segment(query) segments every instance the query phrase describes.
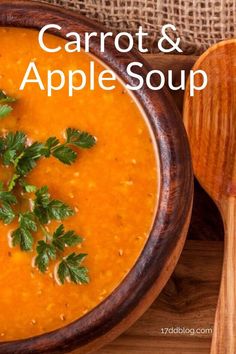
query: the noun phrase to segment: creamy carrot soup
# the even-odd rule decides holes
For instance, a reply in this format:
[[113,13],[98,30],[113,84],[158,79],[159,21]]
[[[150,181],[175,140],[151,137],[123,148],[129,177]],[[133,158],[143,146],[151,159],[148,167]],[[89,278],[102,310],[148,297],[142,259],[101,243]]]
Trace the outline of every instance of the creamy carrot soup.
[[[88,255],[82,264],[88,268],[89,280],[88,284],[75,284],[69,281],[60,286],[54,276],[53,260],[44,274],[33,265],[36,249],[36,242],[33,247],[33,251],[23,252],[17,244],[14,248],[9,241],[9,235],[16,226],[16,221],[7,225],[0,221],[0,285],[0,340],[11,340],[33,336],[59,328],[82,316],[95,307],[116,288],[135,263],[146,242],[153,220],[157,199],[157,167],[155,151],[148,127],[137,105],[121,83],[116,84],[116,89],[107,92],[96,86],[94,92],[86,88],[68,98],[68,87],[56,92],[50,97],[35,84],[27,85],[23,91],[19,91],[20,84],[30,60],[36,61],[42,80],[46,79],[46,70],[51,69],[69,70],[81,67],[86,73],[91,57],[85,53],[67,53],[63,51],[56,54],[45,53],[39,46],[36,31],[25,29],[0,28],[1,45],[0,50],[0,89],[18,100],[12,104],[13,110],[7,117],[0,120],[0,131],[2,136],[10,131],[23,131],[29,141],[46,141],[49,136],[55,136],[63,140],[63,135],[68,127],[87,131],[96,136],[97,142],[91,149],[79,149],[76,161],[69,166],[52,157],[40,159],[35,167],[27,177],[27,182],[39,188],[47,184],[51,197],[61,200],[69,205],[75,210],[75,214],[62,222],[66,230],[73,230],[85,240],[81,243],[70,248],[70,252],[84,253]],[[54,47],[64,44],[64,40],[52,35],[46,35],[47,43]],[[11,170],[1,165],[1,179],[4,183],[8,182]],[[50,231],[56,228],[61,222],[53,220],[46,228]],[[94,69],[96,75],[105,68],[97,61]],[[35,238],[43,237],[37,231]]]

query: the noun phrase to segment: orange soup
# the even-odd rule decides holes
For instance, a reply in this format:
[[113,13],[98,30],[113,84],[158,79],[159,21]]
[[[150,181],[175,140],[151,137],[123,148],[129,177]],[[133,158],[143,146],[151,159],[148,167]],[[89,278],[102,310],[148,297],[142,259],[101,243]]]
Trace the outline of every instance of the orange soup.
[[[16,226],[16,222],[5,224],[0,220],[0,285],[0,340],[12,340],[34,336],[59,328],[84,315],[96,306],[114,290],[134,265],[142,250],[148,237],[153,221],[157,200],[157,167],[156,154],[149,128],[137,104],[121,83],[116,83],[116,88],[111,91],[105,91],[98,87],[93,91],[86,88],[72,97],[68,97],[68,87],[56,92],[50,97],[35,84],[27,84],[23,91],[18,91],[28,65],[33,60],[37,65],[43,81],[49,68],[65,70],[80,68],[88,70],[91,56],[85,53],[66,53],[48,54],[38,46],[38,32],[26,29],[0,28],[1,45],[0,52],[0,89],[18,100],[12,104],[13,110],[8,116],[0,120],[1,137],[8,132],[23,131],[27,136],[29,142],[46,141],[49,136],[57,136],[62,142],[65,131],[68,127],[90,132],[97,138],[96,145],[89,149],[77,149],[78,157],[72,165],[65,165],[53,157],[40,159],[27,177],[27,182],[39,188],[47,184],[52,198],[61,200],[69,205],[75,210],[75,214],[62,221],[66,230],[73,230],[84,238],[83,242],[70,248],[70,252],[84,253],[88,255],[82,264],[88,268],[90,281],[86,284],[75,284],[70,282],[60,285],[54,275],[53,267],[56,260],[51,262],[45,273],[41,273],[34,265],[37,238],[42,237],[40,232],[36,233],[33,251],[23,252],[17,244],[14,248],[9,241],[9,235]],[[48,34],[45,38],[52,47],[64,44],[64,40]],[[11,170],[1,165],[1,179],[4,183],[8,182]],[[47,227],[49,231],[55,229],[61,222],[53,220]],[[105,68],[96,60],[95,71],[96,75]]]

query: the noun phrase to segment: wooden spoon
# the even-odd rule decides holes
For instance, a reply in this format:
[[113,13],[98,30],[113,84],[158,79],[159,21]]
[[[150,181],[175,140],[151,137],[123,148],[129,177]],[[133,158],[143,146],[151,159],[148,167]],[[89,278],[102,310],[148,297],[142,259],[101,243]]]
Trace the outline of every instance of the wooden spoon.
[[[184,121],[189,138],[195,174],[201,184],[218,206],[224,222],[225,230],[225,242],[224,259],[220,293],[216,313],[212,344],[211,349],[211,354],[236,354],[236,98],[236,40],[233,39],[216,44],[204,53],[194,65],[193,70],[203,69],[208,75],[208,85],[203,91],[196,91],[194,96],[190,98],[188,82],[185,95],[184,112]],[[199,77],[198,85],[202,84]]]

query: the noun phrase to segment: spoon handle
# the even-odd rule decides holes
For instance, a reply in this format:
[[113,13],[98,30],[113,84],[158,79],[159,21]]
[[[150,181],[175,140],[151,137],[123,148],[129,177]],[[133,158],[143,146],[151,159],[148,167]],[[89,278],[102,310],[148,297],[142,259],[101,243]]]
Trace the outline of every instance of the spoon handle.
[[217,306],[211,350],[211,354],[236,354],[236,196],[231,196],[221,204],[221,209],[225,227],[225,247],[223,269],[221,283],[220,293]]

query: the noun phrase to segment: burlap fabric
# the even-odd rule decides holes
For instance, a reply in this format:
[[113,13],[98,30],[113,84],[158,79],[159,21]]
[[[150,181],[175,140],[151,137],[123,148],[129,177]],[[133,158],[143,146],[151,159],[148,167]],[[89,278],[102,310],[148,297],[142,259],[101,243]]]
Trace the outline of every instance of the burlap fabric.
[[134,33],[140,25],[150,34],[146,40],[146,44],[151,52],[157,51],[156,41],[160,36],[160,31],[162,24],[171,23],[175,25],[178,31],[178,35],[181,39],[181,49],[187,54],[199,54],[212,44],[217,42],[223,39],[236,37],[236,0],[43,0],[41,1],[62,6],[69,9],[78,10],[83,14],[102,23],[108,28],[115,32],[120,31],[127,31]]

